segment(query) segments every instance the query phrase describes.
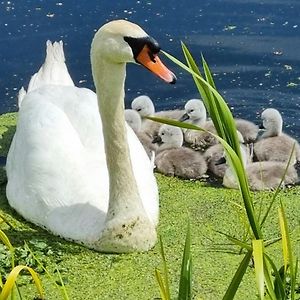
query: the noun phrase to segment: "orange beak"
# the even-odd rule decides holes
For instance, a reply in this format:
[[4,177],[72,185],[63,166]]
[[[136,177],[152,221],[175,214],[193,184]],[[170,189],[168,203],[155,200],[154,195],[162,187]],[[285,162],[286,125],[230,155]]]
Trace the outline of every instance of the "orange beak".
[[136,61],[144,66],[153,73],[155,74],[162,79],[167,82],[173,84],[176,82],[176,78],[175,74],[168,69],[161,61],[157,55],[158,54],[152,54],[148,46],[146,45],[145,45],[139,54],[136,59]]

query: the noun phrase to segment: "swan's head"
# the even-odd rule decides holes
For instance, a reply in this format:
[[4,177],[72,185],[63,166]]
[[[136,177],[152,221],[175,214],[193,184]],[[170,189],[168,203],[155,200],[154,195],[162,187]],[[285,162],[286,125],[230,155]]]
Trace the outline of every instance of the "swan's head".
[[128,125],[132,128],[134,132],[138,133],[141,130],[142,124],[141,118],[138,112],[132,109],[126,109],[125,112],[125,119]]
[[158,56],[160,49],[159,44],[142,29],[142,28],[135,24],[125,20],[116,20],[105,24],[98,31],[95,35],[92,43],[91,54],[92,62],[99,57],[104,60],[117,64],[131,62],[141,64],[155,74],[168,83],[175,83],[176,77],[161,61]]
[[158,143],[160,145],[160,149],[159,150],[171,148],[178,148],[182,146],[183,142],[183,134],[181,128],[165,124],[161,126],[159,130],[158,135],[153,141],[154,143]]
[[203,103],[200,99],[191,99],[185,103],[185,110],[186,114],[180,119],[183,120],[187,120],[189,119],[193,121],[196,120],[200,120],[202,124],[203,123],[206,121],[206,109]]
[[273,108],[268,108],[263,111],[261,115],[262,123],[262,129],[265,129],[267,132],[274,133],[269,135],[276,135],[280,134],[282,130],[282,126],[283,122],[282,117],[279,111]]
[[131,103],[131,108],[134,110],[138,112],[141,117],[151,116],[152,115],[155,113],[155,109],[154,105],[152,101],[149,96],[144,95],[143,95],[136,97]]

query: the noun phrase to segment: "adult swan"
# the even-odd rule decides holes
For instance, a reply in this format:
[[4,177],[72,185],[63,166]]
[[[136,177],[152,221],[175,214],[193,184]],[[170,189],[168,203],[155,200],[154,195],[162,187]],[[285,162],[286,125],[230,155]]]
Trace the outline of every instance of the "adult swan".
[[147,35],[139,26],[124,20],[117,20],[106,24],[96,33],[91,46],[91,58],[92,72],[97,94],[88,89],[64,86],[47,85],[28,93],[23,100],[19,113],[17,128],[7,159],[7,197],[11,206],[25,218],[57,235],[85,245],[98,251],[117,252],[145,251],[154,246],[156,239],[156,226],[158,222],[158,196],[156,183],[150,162],[142,146],[131,129],[125,125],[124,112],[124,86],[127,62],[138,62],[169,83],[175,83],[175,75],[162,64],[157,55],[160,49],[156,41]]

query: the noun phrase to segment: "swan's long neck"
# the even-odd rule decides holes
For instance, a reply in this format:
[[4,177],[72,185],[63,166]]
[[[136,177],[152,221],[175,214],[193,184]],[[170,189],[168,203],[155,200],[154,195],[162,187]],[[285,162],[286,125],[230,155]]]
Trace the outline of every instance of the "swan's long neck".
[[126,64],[117,64],[112,62],[108,62],[100,59],[93,60],[93,73],[98,100],[99,110],[101,115],[106,156],[109,178],[109,187],[110,191],[109,196],[109,206],[107,216],[108,219],[112,218],[118,214],[124,214],[124,210],[129,211],[133,211],[137,209],[143,210],[137,186],[132,167],[127,139],[127,131],[125,126],[124,105],[124,87],[126,72]]

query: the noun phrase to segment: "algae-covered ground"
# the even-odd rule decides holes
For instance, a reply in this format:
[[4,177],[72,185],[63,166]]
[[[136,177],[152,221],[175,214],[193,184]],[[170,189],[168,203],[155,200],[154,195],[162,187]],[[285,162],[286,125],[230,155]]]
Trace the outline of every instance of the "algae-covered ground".
[[[226,238],[216,231],[221,231],[242,239],[245,233],[245,219],[238,191],[230,190],[221,187],[209,186],[206,182],[192,181],[186,181],[157,175],[160,193],[160,221],[158,232],[163,241],[169,270],[172,298],[175,299],[178,290],[181,261],[188,219],[191,225],[191,248],[193,263],[193,299],[221,299],[239,263],[243,257],[238,248],[231,245]],[[24,240],[45,265],[50,273],[57,279],[56,267],[60,270],[70,299],[124,299],[128,300],[145,299],[159,299],[159,290],[155,277],[155,268],[162,270],[162,262],[158,243],[150,252],[121,255],[102,254],[53,236],[45,231],[27,222],[9,207],[5,195],[5,182],[3,174],[0,189],[0,212],[11,225],[0,224],[0,228],[5,231],[12,243],[19,251],[20,262],[28,262],[34,265],[33,261],[24,249]],[[264,227],[264,234],[269,239],[277,238],[279,234],[279,228],[277,214],[278,200],[282,200],[285,206],[295,254],[300,255],[300,187],[282,190]],[[6,155],[15,127],[16,114],[7,114],[0,117],[1,149],[1,155]],[[242,283],[235,299],[258,299],[257,295],[253,268],[250,265],[248,271]],[[63,299],[60,293],[45,273],[40,275],[45,289],[46,299]],[[34,285],[30,282],[29,277],[23,276],[20,282],[20,289],[24,299],[32,299],[36,293]],[[256,207],[264,211],[272,198],[272,193],[255,193],[253,196]],[[277,265],[282,263],[279,241],[268,247],[268,251],[277,258]],[[0,247],[0,258],[5,257],[2,252]]]

